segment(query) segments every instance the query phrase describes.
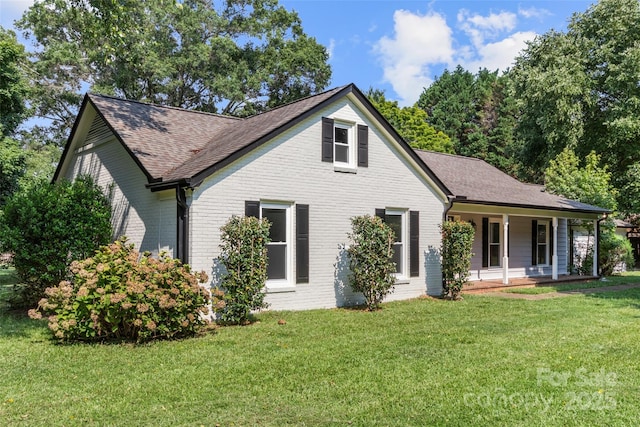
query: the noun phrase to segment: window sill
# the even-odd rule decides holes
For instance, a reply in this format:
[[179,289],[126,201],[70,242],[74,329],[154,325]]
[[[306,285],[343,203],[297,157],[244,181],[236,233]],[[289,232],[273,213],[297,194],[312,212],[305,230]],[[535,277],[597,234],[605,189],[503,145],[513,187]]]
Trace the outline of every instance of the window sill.
[[335,172],[346,173],[351,173],[355,174],[357,173],[357,169],[356,167],[344,166],[340,166],[334,165],[334,170]]
[[266,284],[266,293],[270,294],[272,293],[276,293],[295,292],[297,286],[289,284],[284,285],[280,284],[276,285],[272,285]]
[[406,277],[396,277],[395,281],[395,285],[399,285],[408,284],[410,283],[410,278]]

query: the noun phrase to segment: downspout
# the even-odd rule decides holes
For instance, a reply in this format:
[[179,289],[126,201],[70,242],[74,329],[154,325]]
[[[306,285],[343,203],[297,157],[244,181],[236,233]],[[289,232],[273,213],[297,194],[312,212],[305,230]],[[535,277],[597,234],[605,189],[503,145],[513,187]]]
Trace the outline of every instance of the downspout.
[[184,264],[188,264],[188,250],[189,236],[188,232],[189,228],[189,208],[186,197],[186,192],[184,187],[176,186],[177,217],[177,233],[176,237],[177,251],[176,257]]
[[447,218],[448,214],[448,213],[451,209],[455,200],[455,196],[451,195],[448,195],[449,203],[448,201],[447,207],[444,212],[443,215],[443,222],[445,222]]

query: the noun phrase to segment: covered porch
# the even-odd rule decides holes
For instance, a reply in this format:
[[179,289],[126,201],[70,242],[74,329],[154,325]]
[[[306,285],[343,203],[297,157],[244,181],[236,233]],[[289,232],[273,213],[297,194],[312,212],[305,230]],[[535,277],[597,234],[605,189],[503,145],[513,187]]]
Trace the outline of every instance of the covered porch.
[[[490,206],[471,203],[454,203],[447,216],[447,220],[460,220],[470,222],[475,230],[471,267],[469,281],[474,282],[498,282],[504,286],[512,285],[522,278],[558,281],[561,278],[569,278],[575,266],[572,257],[574,243],[569,228],[570,221],[579,220],[587,223],[598,231],[601,216],[589,213],[558,211],[548,209],[522,208],[511,206]],[[597,239],[593,239],[594,250],[591,256],[592,267],[588,277],[598,276],[597,252]]]

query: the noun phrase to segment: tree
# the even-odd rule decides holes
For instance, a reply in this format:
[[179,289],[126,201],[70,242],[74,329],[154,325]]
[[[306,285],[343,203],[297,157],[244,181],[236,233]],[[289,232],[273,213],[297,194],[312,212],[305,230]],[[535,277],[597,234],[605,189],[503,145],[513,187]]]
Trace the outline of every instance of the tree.
[[386,99],[383,91],[371,88],[367,91],[366,95],[379,112],[383,115],[409,145],[418,149],[449,153],[453,153],[453,146],[450,138],[442,132],[436,130],[428,124],[428,117],[426,113],[416,106],[399,108],[397,101],[390,101]]
[[0,219],[0,241],[2,249],[14,253],[13,262],[21,284],[14,292],[16,304],[33,307],[44,294],[44,290],[48,287],[56,285],[67,276],[67,268],[72,260],[85,259],[92,255],[99,246],[107,244],[112,236],[111,219],[111,205],[109,199],[97,185],[88,177],[80,177],[72,183],[65,181],[54,184],[40,182],[28,191],[24,191],[14,194],[6,203]]
[[626,183],[625,176],[629,167],[640,160],[640,64],[640,3],[636,0],[601,0],[582,13],[575,14],[570,22],[566,33],[551,31],[531,42],[518,59],[512,73],[521,112],[517,132],[524,145],[523,162],[529,165],[531,177],[540,178],[540,173],[565,147],[574,150],[578,156],[585,156],[594,149],[600,155],[612,174],[612,181],[619,187]]
[[515,141],[513,131],[516,116],[515,101],[512,95],[511,81],[508,76],[499,76],[498,71],[492,72],[482,69],[475,75],[459,66],[452,72],[445,70],[430,87],[425,88],[418,101],[417,105],[426,112],[429,124],[451,137],[456,154],[483,159],[489,163],[512,175],[517,173]]
[[19,143],[14,138],[17,128],[25,120],[27,113],[26,101],[29,91],[24,71],[27,60],[23,45],[19,44],[14,33],[0,27],[0,207],[4,204],[5,200],[18,189],[20,179],[24,173],[26,164],[25,154],[22,150]]
[[601,157],[593,151],[585,157],[583,164],[572,149],[566,148],[555,158],[551,160],[548,167],[545,171],[545,185],[548,192],[614,211],[617,207],[616,199],[617,191],[611,186],[611,174],[606,166],[599,166]]
[[80,93],[87,85],[94,91],[161,104],[224,114],[245,115],[252,114],[323,90],[331,75],[326,49],[304,33],[298,15],[279,6],[276,0],[240,0],[230,1],[194,0],[169,1],[161,0],[44,0],[34,4],[16,24],[39,44],[33,57],[36,76],[33,83],[40,101],[36,106],[36,115],[52,120],[48,138],[60,144],[71,125],[80,99]]

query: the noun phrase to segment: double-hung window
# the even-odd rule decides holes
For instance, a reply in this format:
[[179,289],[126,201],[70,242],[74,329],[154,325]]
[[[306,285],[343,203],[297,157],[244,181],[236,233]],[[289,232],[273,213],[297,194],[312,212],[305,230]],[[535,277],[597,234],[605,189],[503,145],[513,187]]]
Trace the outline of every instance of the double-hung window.
[[405,279],[419,276],[421,267],[420,254],[419,225],[420,223],[419,212],[401,209],[384,209],[380,208],[375,210],[375,214],[379,217],[393,230],[395,237],[393,244],[392,260],[395,264],[396,268],[395,273],[398,278]]
[[353,130],[353,126],[338,122],[334,122],[334,164],[351,167],[353,166],[354,152]]
[[497,221],[490,221],[489,224],[489,267],[500,267],[502,258],[501,253],[502,249],[501,238],[501,223]]
[[549,221],[537,221],[536,228],[536,241],[535,245],[536,253],[536,261],[537,265],[549,265]]
[[263,203],[261,206],[261,218],[267,218],[271,224],[269,234],[270,242],[267,246],[267,255],[268,259],[267,270],[267,278],[272,284],[285,283],[290,280],[291,260],[290,205],[270,203]]
[[401,277],[407,277],[407,232],[406,211],[401,210],[385,209],[384,222],[393,230],[395,237],[393,245],[393,250],[392,259],[396,266],[395,274]]
[[336,171],[347,172],[356,172],[357,167],[368,167],[368,126],[347,121],[324,117],[322,120],[322,162],[331,162],[335,167]]

